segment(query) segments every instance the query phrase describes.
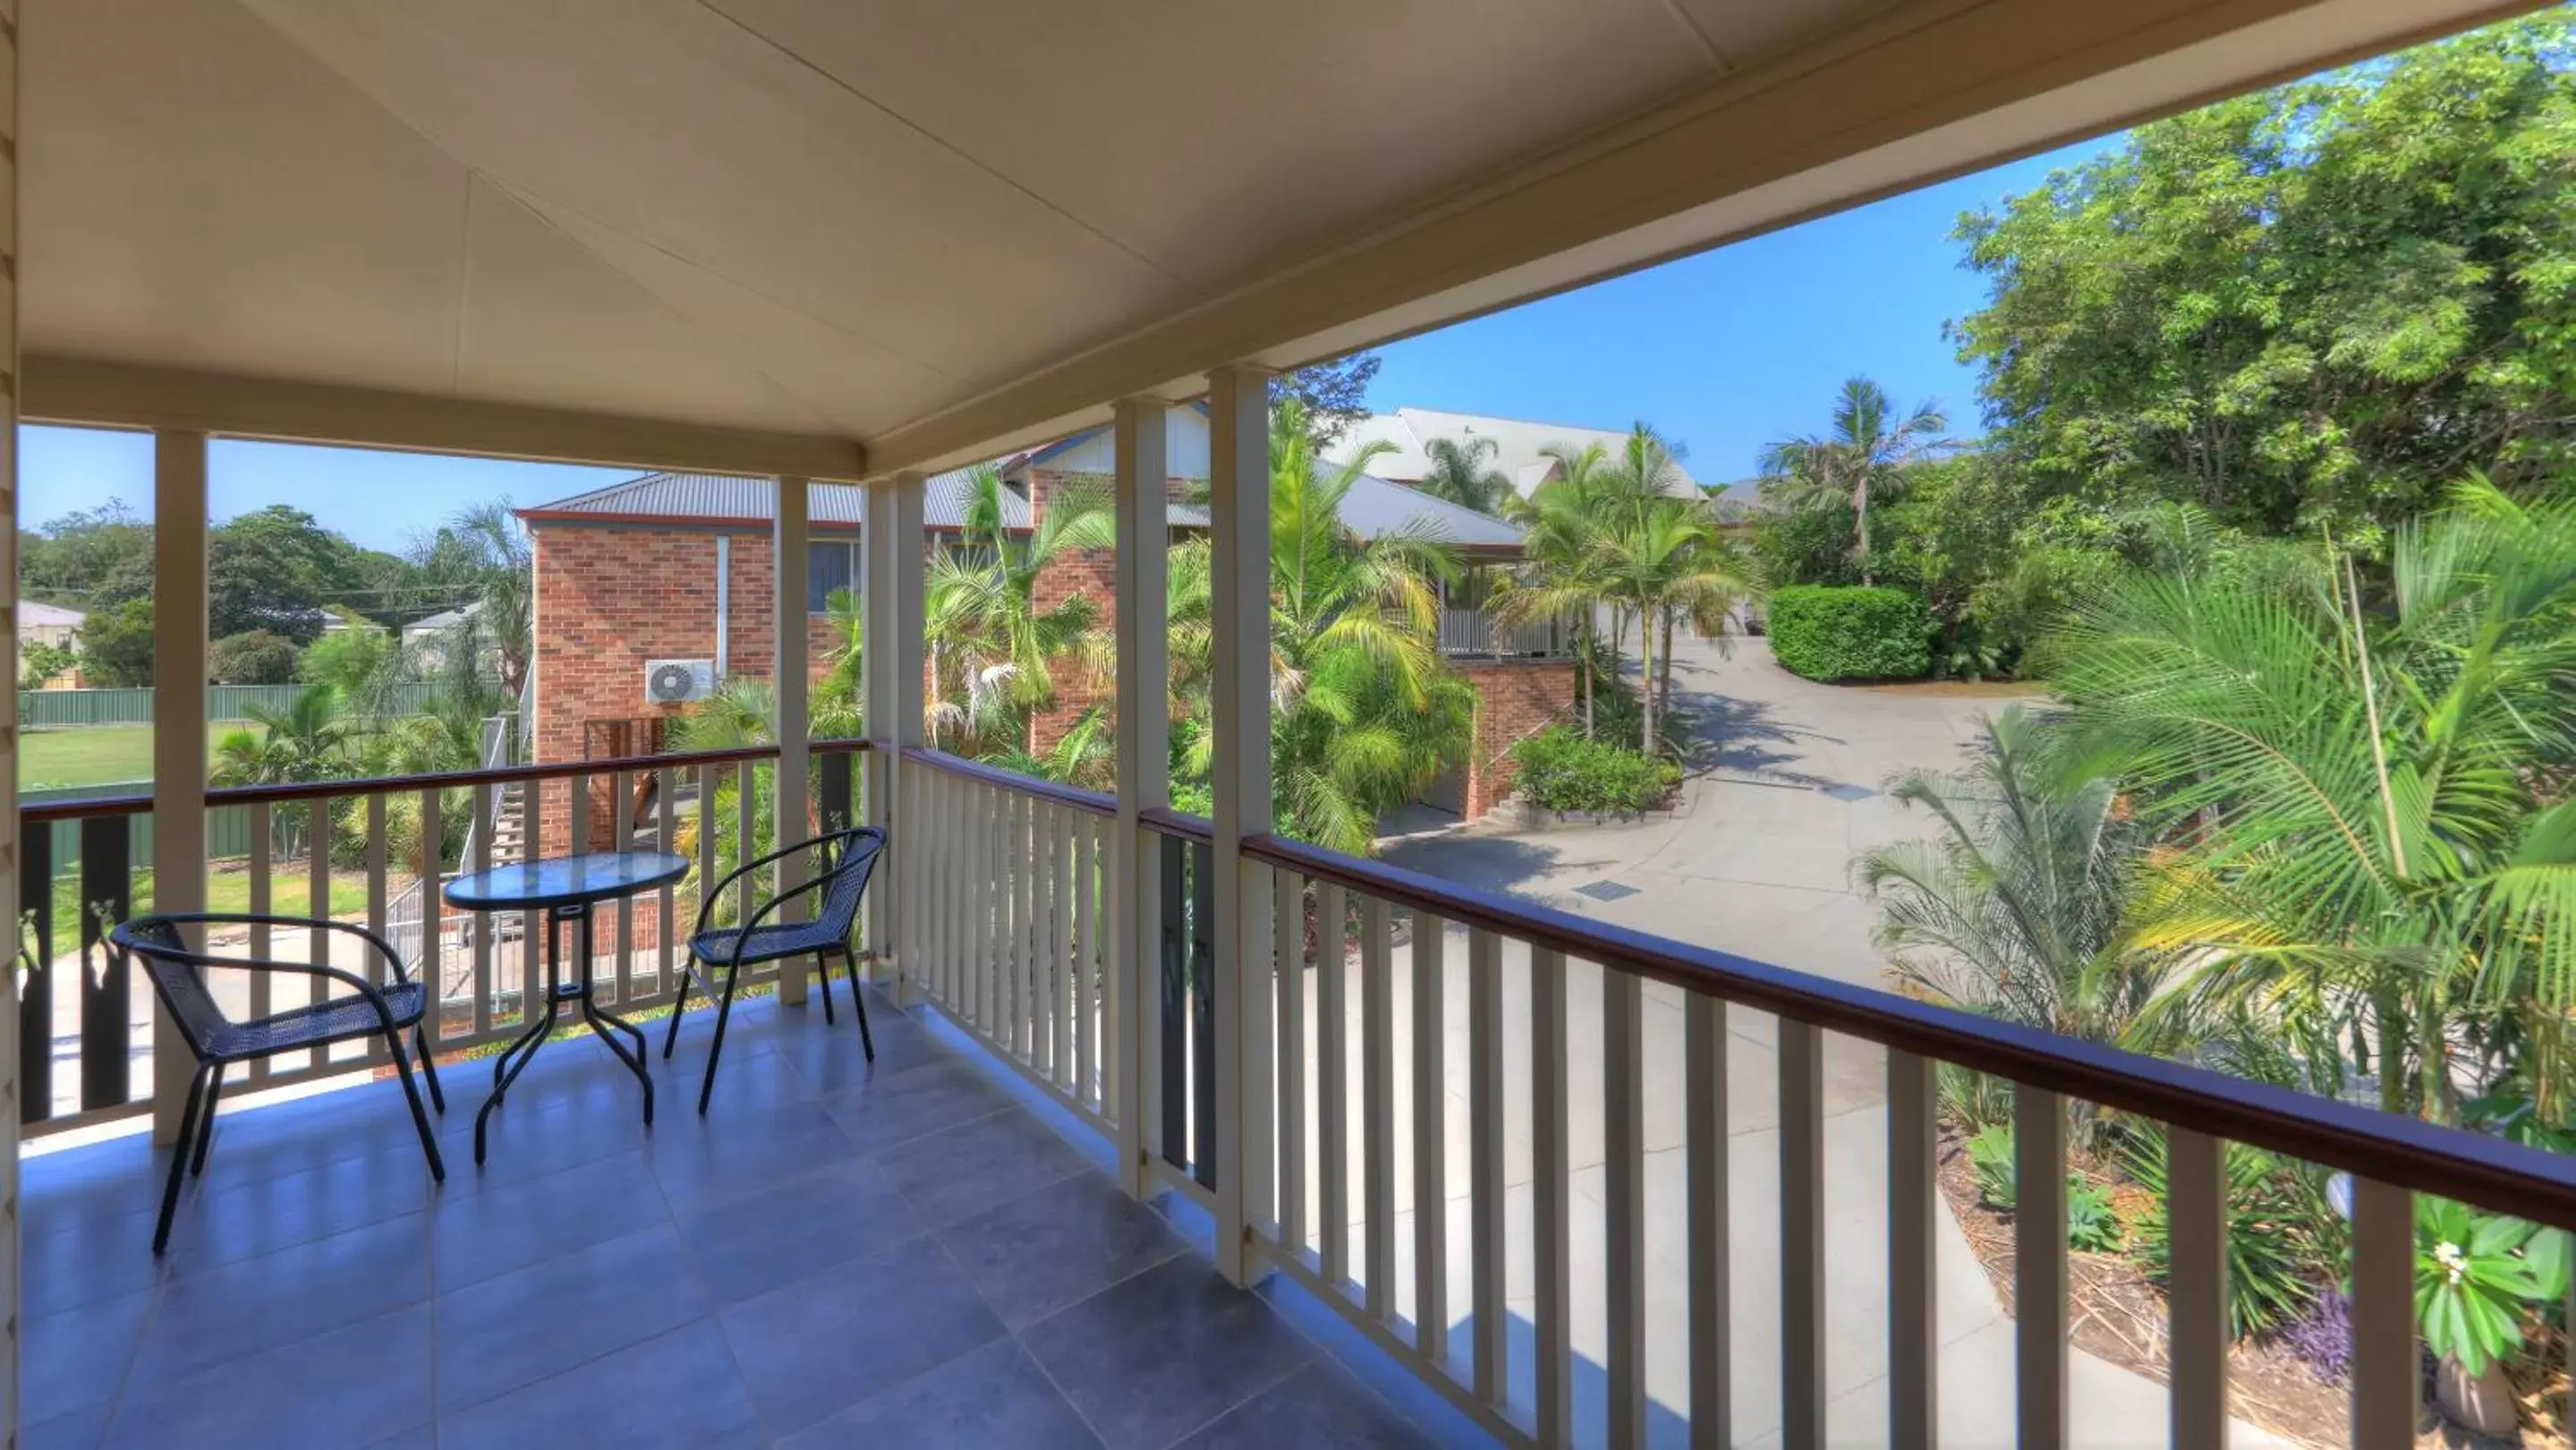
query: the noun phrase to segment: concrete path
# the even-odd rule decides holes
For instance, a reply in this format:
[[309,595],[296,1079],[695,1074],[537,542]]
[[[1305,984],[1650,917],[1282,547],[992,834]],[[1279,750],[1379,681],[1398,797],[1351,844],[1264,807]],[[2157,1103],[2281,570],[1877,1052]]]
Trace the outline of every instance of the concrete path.
[[[1868,939],[1874,912],[1850,884],[1849,860],[1868,845],[1925,833],[1925,824],[1883,795],[1885,778],[1908,767],[1955,765],[1983,717],[2005,701],[1827,689],[1787,676],[1756,640],[1726,656],[1687,644],[1675,681],[1703,722],[1708,768],[1673,821],[1527,834],[1482,827],[1397,844],[1388,859],[1455,880],[1527,894],[1587,915],[1845,980],[1881,986],[1884,961]],[[1829,1038],[1825,1067],[1829,1443],[1872,1446],[1886,1440],[1886,1158],[1882,1056],[1867,1043]],[[1729,1022],[1733,1439],[1751,1447],[1777,1445],[1780,1421],[1777,1076],[1773,1019],[1734,1009]],[[1686,1249],[1682,1194],[1682,994],[1651,983],[1645,991],[1648,1373],[1655,1444],[1684,1444],[1689,1416]],[[1942,1443],[1975,1447],[2012,1443],[2012,1326],[1956,1224],[1945,1214],[1937,1227]],[[1575,1352],[1596,1365],[1605,1354],[1601,973],[1587,963],[1568,968]],[[1505,947],[1508,1273],[1515,1401],[1531,1401],[1533,1285],[1527,950]],[[1470,1306],[1465,933],[1451,931],[1444,949],[1445,1207],[1452,1306]],[[2077,1351],[2072,1360],[2076,1444],[2103,1447],[2164,1445],[2163,1387]],[[1410,1316],[1415,1235],[1410,1081],[1400,1069],[1396,1088],[1397,1300]],[[1413,1060],[1410,948],[1395,953],[1395,1060]],[[1602,1381],[1596,1369],[1577,1378],[1577,1443],[1604,1441]],[[1354,957],[1348,1006],[1351,1112],[1360,1112],[1360,965]],[[1354,1131],[1350,1181],[1353,1271],[1366,1262],[1359,1132]],[[1320,1218],[1319,1161],[1309,1143],[1309,1223]],[[1574,890],[1598,882],[1636,892],[1605,902]],[[1452,1357],[1463,1362],[1472,1344],[1463,1317],[1453,1328]],[[2239,1424],[2236,1446],[2279,1443]]]

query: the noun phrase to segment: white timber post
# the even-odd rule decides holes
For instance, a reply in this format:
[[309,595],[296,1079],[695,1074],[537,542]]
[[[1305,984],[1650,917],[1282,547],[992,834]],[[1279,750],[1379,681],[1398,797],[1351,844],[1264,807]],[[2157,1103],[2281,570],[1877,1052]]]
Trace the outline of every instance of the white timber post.
[[[0,607],[8,611],[10,628],[0,629],[0,665],[12,686],[0,711],[0,791],[5,791],[6,807],[0,814],[0,918],[13,923],[13,947],[19,928],[18,718],[14,685],[19,669],[16,643],[18,562],[17,381],[20,377],[16,300],[17,12],[16,0],[0,0],[0,123],[0,364],[6,364],[5,385],[0,385],[0,495],[5,495],[11,525],[0,540]],[[22,1117],[17,992],[0,992],[0,1445],[19,1445],[20,1289],[19,1125]]]
[[[204,432],[164,430],[155,438],[153,732],[154,910],[161,913],[202,911],[206,908],[207,664],[209,625],[208,572],[208,439]],[[195,1062],[177,1029],[156,1006],[154,1021],[154,1135],[157,1142],[176,1142]]]
[[[775,699],[779,751],[775,784],[774,849],[784,849],[808,839],[809,755],[808,607],[807,603],[809,486],[806,478],[777,477],[774,540]],[[784,1005],[803,1005],[807,990],[807,967],[803,957],[791,957],[780,963],[779,998]],[[782,894],[805,881],[808,863],[799,855],[781,861],[775,889]],[[807,904],[801,897],[780,908],[780,921],[802,921]],[[756,856],[752,841],[743,842],[743,860]]]
[[1265,872],[1242,857],[1243,839],[1271,828],[1269,481],[1267,371],[1237,364],[1210,372],[1213,676],[1213,855],[1216,967],[1214,974],[1216,1267],[1232,1283],[1248,1282],[1250,1142],[1256,1141],[1255,1119],[1266,1115],[1266,1086],[1247,1066],[1260,1059],[1246,1026],[1261,1019],[1246,1007],[1252,993],[1269,991],[1269,895]]
[[923,745],[924,477],[916,471],[869,483],[864,494],[864,572],[862,678],[865,723],[871,747],[867,760],[866,823],[889,832],[884,866],[891,878],[868,894],[869,940],[875,951],[874,973],[881,980],[891,957],[897,1003],[908,1003],[908,983],[935,968],[919,958],[926,923],[905,919],[898,906],[919,902],[917,873],[928,854],[908,839],[911,832],[938,829],[937,823],[905,819],[901,811],[902,752]]
[[1122,1189],[1141,1198],[1150,1186],[1146,1090],[1158,1078],[1151,1064],[1160,1026],[1154,991],[1160,910],[1159,840],[1144,833],[1140,813],[1169,805],[1167,591],[1168,557],[1166,404],[1153,398],[1123,401],[1115,407],[1115,618],[1118,817],[1112,852],[1112,998],[1121,1008],[1109,1070]]

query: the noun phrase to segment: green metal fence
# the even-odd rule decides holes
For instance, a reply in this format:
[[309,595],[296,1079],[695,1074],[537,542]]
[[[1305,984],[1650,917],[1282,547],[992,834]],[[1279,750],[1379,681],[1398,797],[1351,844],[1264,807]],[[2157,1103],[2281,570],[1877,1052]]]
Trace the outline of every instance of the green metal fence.
[[[216,861],[248,857],[251,847],[249,807],[235,806],[212,809],[208,814],[208,859]],[[150,795],[153,783],[148,779],[23,792],[21,806],[70,801]],[[52,848],[49,858],[58,876],[76,873],[79,863],[79,821],[68,820],[51,822]],[[151,870],[155,819],[147,812],[129,816],[129,854],[133,871]]]
[[[18,695],[20,722],[24,729],[150,723],[153,719],[153,688],[38,691],[21,691]],[[248,720],[253,706],[281,711],[288,708],[307,685],[209,686],[208,721],[216,722]],[[435,681],[398,685],[393,702],[397,713],[425,712],[435,705],[443,686]]]

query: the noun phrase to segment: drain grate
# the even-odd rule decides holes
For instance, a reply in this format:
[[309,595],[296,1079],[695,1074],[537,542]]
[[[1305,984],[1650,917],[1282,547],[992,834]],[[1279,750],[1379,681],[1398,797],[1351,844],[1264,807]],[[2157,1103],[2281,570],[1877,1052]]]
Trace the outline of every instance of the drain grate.
[[1573,888],[1575,893],[1601,902],[1610,902],[1638,894],[1640,889],[1605,879],[1592,882]]
[[1872,797],[1876,792],[1866,787],[1844,783],[1824,787],[1820,792],[1841,801],[1852,802]]

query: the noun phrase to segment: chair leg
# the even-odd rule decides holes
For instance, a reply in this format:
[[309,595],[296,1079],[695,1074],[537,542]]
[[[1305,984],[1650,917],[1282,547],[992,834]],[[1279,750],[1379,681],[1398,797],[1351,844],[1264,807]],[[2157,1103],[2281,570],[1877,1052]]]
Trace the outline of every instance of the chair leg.
[[424,1030],[416,1025],[413,1038],[413,1050],[426,1083],[434,1109],[443,1116],[446,1110],[446,1105],[432,1054],[427,1043]]
[[676,990],[671,1009],[662,1056],[667,1060],[672,1056],[682,1017],[685,1011],[686,998],[690,987],[696,979],[696,974],[689,964],[683,963],[680,967],[681,977]]
[[828,961],[824,953],[820,951],[813,954],[828,1028],[836,1023],[830,981]]
[[386,1034],[389,1051],[395,1062],[411,1113],[435,1181],[443,1182],[445,1176],[443,1160],[418,1087],[414,1080],[411,1063],[403,1048],[399,1031]]
[[736,986],[738,982],[740,967],[736,965],[727,969],[712,1040],[697,1110],[702,1117],[708,1110]]
[[853,950],[844,945],[842,952],[853,998],[854,1012],[862,1038],[866,1061],[874,1063],[874,1048]]
[[183,1109],[180,1139],[175,1145],[153,1241],[153,1251],[157,1258],[166,1247],[181,1186],[191,1160],[194,1134],[201,1115],[209,1070],[201,1066],[192,1076],[189,1095]]
[[212,1126],[216,1116],[217,1105],[227,1065],[219,1062],[212,1066],[212,1074],[197,1132],[190,1172],[192,1177],[202,1176],[211,1139]]

